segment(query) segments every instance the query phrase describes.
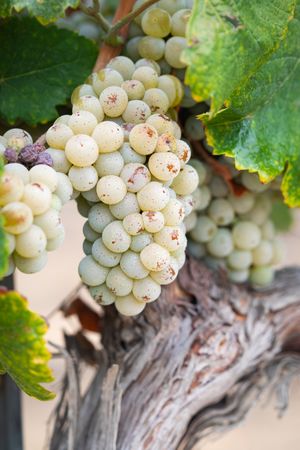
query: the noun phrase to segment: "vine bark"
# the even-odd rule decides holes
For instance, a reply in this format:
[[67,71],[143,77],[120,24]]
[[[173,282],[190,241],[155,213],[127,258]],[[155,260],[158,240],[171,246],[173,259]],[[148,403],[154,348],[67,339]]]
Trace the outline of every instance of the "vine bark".
[[[212,272],[200,263],[189,257],[176,282],[165,288],[161,297],[158,301],[148,305],[144,313],[134,318],[120,317],[113,307],[106,308],[102,320],[102,350],[97,353],[94,378],[80,400],[80,407],[73,417],[77,422],[72,447],[68,446],[70,439],[70,421],[69,406],[72,402],[66,377],[61,399],[57,408],[55,424],[50,446],[51,450],[161,450],[191,450],[198,440],[205,437],[216,428],[227,429],[244,416],[261,390],[273,382],[275,387],[279,378],[289,379],[290,374],[299,373],[300,331],[300,269],[290,268],[279,272],[271,289],[258,292],[246,287],[230,284],[222,272]],[[67,339],[67,348],[78,365],[83,353],[74,339]]]

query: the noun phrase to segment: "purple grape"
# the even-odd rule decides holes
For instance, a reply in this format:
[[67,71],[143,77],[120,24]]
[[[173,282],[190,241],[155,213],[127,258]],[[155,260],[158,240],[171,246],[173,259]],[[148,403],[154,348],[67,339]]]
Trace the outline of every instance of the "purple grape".
[[18,158],[18,154],[17,154],[16,150],[9,147],[4,151],[4,156],[6,159],[8,163],[13,163],[17,162]]
[[32,166],[36,162],[38,155],[38,153],[35,148],[34,144],[30,145],[28,145],[21,149],[21,150],[19,153],[18,161],[27,166]]
[[44,145],[39,143],[37,143],[33,144],[34,147],[37,152],[37,153],[41,153],[45,151],[45,147]]
[[52,158],[50,154],[46,152],[41,152],[38,156],[36,162],[35,160],[35,165],[42,164],[43,164],[47,165],[51,167],[53,166],[53,162]]

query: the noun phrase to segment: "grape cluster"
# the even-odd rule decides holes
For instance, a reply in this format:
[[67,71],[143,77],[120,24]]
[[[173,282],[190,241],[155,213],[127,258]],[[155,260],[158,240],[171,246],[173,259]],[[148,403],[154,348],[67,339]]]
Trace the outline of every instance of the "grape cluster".
[[0,136],[0,155],[3,156],[5,163],[20,163],[29,169],[36,165],[41,164],[47,165],[51,167],[53,163],[51,156],[45,152],[45,146],[39,143],[34,143],[29,133],[22,129],[16,128],[8,130],[3,136]]
[[7,239],[10,257],[7,275],[11,275],[16,267],[23,273],[34,273],[40,271],[45,265],[47,261],[47,252],[57,249],[62,243],[64,239],[64,228],[61,222],[60,211],[63,204],[71,198],[72,192],[72,186],[67,176],[56,172],[53,168],[43,164],[36,165],[29,170],[22,164],[17,162],[4,165],[4,173],[1,179],[0,188],[0,213],[4,221],[4,229]]
[[187,163],[191,155],[190,147],[181,137],[179,125],[169,116],[176,115],[171,109],[181,101],[182,89],[180,81],[173,76],[161,79],[151,61],[139,61],[136,65],[127,57],[122,56],[112,59],[106,68],[88,78],[88,83],[76,88],[72,96],[73,115],[60,117],[46,133],[48,147],[47,152],[51,155],[55,170],[67,174],[76,192],[79,211],[88,219],[83,229],[85,240],[83,245],[86,256],[80,263],[79,273],[84,283],[88,286],[93,297],[102,305],[114,303],[120,312],[127,315],[133,315],[142,311],[146,303],[155,300],[159,297],[162,285],[170,284],[176,277],[179,269],[184,264],[186,241],[183,218],[191,212],[192,193],[198,186],[198,176],[196,170]]
[[[212,269],[220,267],[226,270],[228,276],[233,282],[242,283],[249,280],[254,286],[265,286],[271,283],[274,273],[273,266],[279,263],[282,257],[282,246],[276,235],[274,226],[270,217],[274,194],[273,185],[265,185],[260,182],[256,174],[251,174],[247,172],[238,172],[231,167],[234,182],[241,187],[239,195],[230,192],[229,187],[221,177],[213,173],[209,166],[198,160],[191,160],[191,164],[196,168],[199,176],[199,186],[193,194],[193,198],[195,211],[186,219],[186,227],[189,232],[188,250],[194,257],[203,259]],[[228,160],[224,158],[222,163],[229,164]]]

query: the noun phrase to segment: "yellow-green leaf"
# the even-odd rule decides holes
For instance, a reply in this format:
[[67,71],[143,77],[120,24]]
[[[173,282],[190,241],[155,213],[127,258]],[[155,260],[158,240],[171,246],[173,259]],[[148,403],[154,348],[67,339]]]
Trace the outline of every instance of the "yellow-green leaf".
[[56,396],[40,384],[53,381],[52,372],[48,366],[48,362],[51,356],[50,352],[47,350],[44,336],[47,330],[47,326],[44,320],[37,314],[29,310],[27,300],[18,293],[14,291],[10,291],[0,293],[0,372],[7,372],[21,389],[29,395],[41,400],[51,400]]

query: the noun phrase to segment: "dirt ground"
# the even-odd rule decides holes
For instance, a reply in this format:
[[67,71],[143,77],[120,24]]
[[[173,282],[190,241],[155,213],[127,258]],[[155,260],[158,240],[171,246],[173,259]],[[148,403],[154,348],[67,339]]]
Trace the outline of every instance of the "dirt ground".
[[[81,233],[82,221],[78,219],[74,204],[69,204],[64,209],[63,218],[67,233],[66,241],[61,249],[50,254],[48,265],[42,272],[31,276],[17,273],[17,287],[29,300],[32,309],[45,316],[75,287],[78,281],[77,267],[82,255],[81,244],[82,240]],[[295,382],[291,394],[290,408],[283,418],[279,420],[274,409],[274,404],[260,402],[252,411],[245,422],[238,428],[233,430],[213,442],[206,443],[201,449],[202,450],[300,450],[300,383]],[[23,418],[25,441],[25,450],[43,450],[48,448],[46,440],[46,427],[49,416],[55,405],[55,401],[43,403],[24,395],[23,400]],[[285,238],[288,250],[285,264],[300,264],[300,225],[297,225]],[[61,343],[61,336],[59,330],[60,318],[56,317],[51,323],[48,338],[57,343]],[[59,391],[59,376],[64,366],[57,360],[53,360],[52,366],[58,379],[54,386],[55,391]],[[75,322],[69,326],[77,326]],[[196,450],[200,450],[198,445]]]

